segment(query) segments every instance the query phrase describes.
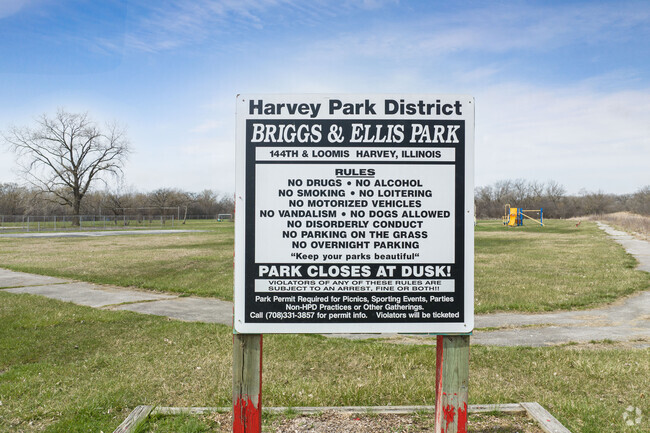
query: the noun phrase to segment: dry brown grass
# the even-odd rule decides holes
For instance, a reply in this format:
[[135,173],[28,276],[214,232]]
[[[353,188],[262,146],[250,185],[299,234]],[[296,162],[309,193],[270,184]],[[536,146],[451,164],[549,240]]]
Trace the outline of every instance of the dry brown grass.
[[608,223],[618,229],[631,233],[636,237],[645,240],[650,240],[650,217],[631,213],[629,212],[617,212],[613,213],[600,215],[589,215],[581,218],[586,220],[601,221]]

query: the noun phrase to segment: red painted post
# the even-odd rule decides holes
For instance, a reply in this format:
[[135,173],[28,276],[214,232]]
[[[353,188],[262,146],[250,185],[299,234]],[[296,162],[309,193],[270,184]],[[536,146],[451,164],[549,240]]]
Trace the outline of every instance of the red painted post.
[[442,378],[443,356],[443,336],[438,334],[436,341],[436,372],[435,395],[434,429],[434,433],[440,433],[441,431],[442,407],[441,403],[442,399]]
[[262,334],[233,334],[233,433],[261,433],[262,395]]
[[467,433],[467,425],[468,384],[469,374],[469,336],[465,335],[455,336],[438,336],[436,347],[436,389],[435,412],[435,433]]

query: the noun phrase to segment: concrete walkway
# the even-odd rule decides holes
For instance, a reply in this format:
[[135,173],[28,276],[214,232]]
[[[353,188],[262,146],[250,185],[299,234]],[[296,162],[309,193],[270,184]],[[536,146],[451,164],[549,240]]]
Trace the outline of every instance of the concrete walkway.
[[613,229],[613,228],[601,222],[597,222],[598,227],[605,231],[609,236],[624,247],[628,253],[632,254],[640,264],[636,268],[650,273],[650,242],[638,239],[627,233]]
[[[637,347],[650,347],[650,291],[645,291],[618,301],[606,306],[590,310],[535,314],[522,314],[500,313],[476,316],[476,328],[505,327],[505,329],[490,331],[476,330],[472,338],[472,343],[491,345],[512,346],[517,345],[540,346],[571,342],[584,342],[605,340],[626,341]],[[650,242],[637,239],[626,233],[614,229],[604,223],[598,222],[598,226],[614,240],[623,246],[640,263],[636,268],[650,273]]]
[[[472,337],[472,344],[507,346],[542,346],[572,342],[585,342],[606,340],[625,341],[636,347],[650,347],[650,291],[645,291],[600,308],[589,310],[534,314],[499,313],[475,316],[476,329]],[[134,311],[139,313],[165,316],[186,321],[194,321],[232,325],[233,303],[207,298],[184,297],[67,280],[63,279],[29,274],[0,269],[0,290],[11,293],[28,293],[97,308]],[[638,240],[599,222],[599,227],[606,231],[612,238],[623,245],[641,263],[637,268],[650,272],[650,242]],[[328,336],[354,339],[381,338],[400,342],[431,343],[434,338],[412,335],[382,334],[332,334]],[[500,328],[495,330],[483,330],[479,328]]]
[[215,299],[205,298],[181,297],[177,295],[161,294],[148,291],[128,289],[112,286],[101,285],[11,271],[4,269],[0,269],[0,288],[3,292],[16,293],[26,293],[44,296],[62,301],[98,308],[117,310],[127,310],[147,314],[151,314],[170,317],[186,321],[194,321],[232,325],[232,303]]

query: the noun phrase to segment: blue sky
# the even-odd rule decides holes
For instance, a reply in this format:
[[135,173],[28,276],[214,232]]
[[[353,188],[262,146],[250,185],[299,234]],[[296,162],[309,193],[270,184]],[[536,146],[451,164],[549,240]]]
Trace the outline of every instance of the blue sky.
[[[127,126],[134,151],[125,169],[124,185],[143,192],[166,186],[196,191],[208,188],[227,193],[234,191],[235,96],[239,93],[435,93],[468,94],[476,97],[476,185],[486,185],[502,179],[556,180],[572,194],[584,190],[627,194],[650,183],[650,2],[644,1],[438,1],[198,0],[188,1],[1,0],[0,5],[0,129],[29,124],[36,115],[55,112],[58,106],[74,112],[88,111],[97,121],[117,120]],[[18,181],[12,154],[0,148],[0,182]]]

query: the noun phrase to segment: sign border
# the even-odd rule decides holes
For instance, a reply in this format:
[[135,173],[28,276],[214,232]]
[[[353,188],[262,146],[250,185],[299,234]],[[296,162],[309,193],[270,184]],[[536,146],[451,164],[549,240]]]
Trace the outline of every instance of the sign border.
[[[435,94],[247,94],[237,96],[236,129],[236,164],[234,284],[234,305],[233,332],[238,333],[408,333],[445,334],[470,334],[474,327],[474,175],[475,104],[473,97],[465,95]],[[246,142],[246,121],[252,119],[269,119],[266,115],[249,115],[247,102],[251,99],[262,99],[268,102],[285,102],[290,98],[297,100],[321,100],[324,107],[329,99],[363,100],[369,98],[377,99],[426,99],[457,100],[465,102],[465,113],[456,119],[465,120],[463,214],[463,263],[459,263],[463,269],[464,286],[463,291],[463,322],[441,322],[383,323],[372,322],[358,323],[258,323],[245,321],[245,310],[246,248],[255,241],[254,224],[247,228],[247,197],[254,192],[255,185],[247,175],[248,161]],[[390,115],[390,119],[399,120],[413,120],[414,116],[402,115]],[[356,120],[368,120],[367,115],[348,115],[345,119]],[[341,119],[338,115],[325,115],[318,117],[324,119]],[[461,205],[456,201],[456,211]],[[293,114],[294,119],[301,117]],[[455,119],[451,115],[447,119]],[[456,222],[460,221],[456,215]]]

